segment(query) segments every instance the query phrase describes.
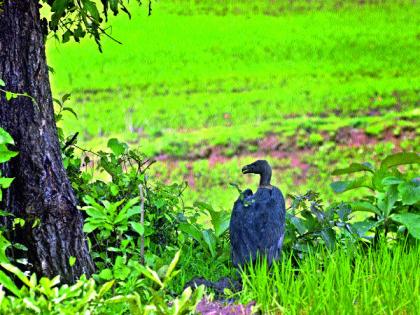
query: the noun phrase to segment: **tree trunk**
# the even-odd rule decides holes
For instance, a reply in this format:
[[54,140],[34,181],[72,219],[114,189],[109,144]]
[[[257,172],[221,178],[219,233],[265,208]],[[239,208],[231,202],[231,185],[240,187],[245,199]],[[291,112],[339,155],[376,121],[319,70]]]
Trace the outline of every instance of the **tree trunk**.
[[[26,220],[24,231],[15,234],[15,239],[28,246],[27,259],[36,273],[51,277],[59,274],[65,282],[72,282],[82,274],[90,275],[94,269],[82,228],[84,219],[76,206],[76,199],[63,165],[54,117],[52,98],[45,52],[44,39],[39,12],[40,7],[37,0],[4,0],[0,8],[0,76],[6,84],[6,90],[22,93],[28,93],[36,102],[27,97],[22,96],[7,102],[3,92],[0,98],[0,126],[10,133],[15,141],[19,155],[3,167],[3,175],[16,178],[11,187],[4,195],[3,208]],[[68,265],[70,256],[76,257],[76,263],[72,266]]]

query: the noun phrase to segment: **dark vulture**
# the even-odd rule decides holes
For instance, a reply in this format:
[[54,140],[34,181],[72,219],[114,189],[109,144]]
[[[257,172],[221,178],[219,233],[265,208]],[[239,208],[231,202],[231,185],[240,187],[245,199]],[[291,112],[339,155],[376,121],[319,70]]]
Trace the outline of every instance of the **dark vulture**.
[[272,171],[268,162],[264,160],[259,160],[242,168],[242,173],[245,174],[251,173],[260,175],[260,181],[259,186],[255,194],[249,189],[242,192],[234,204],[230,222],[230,230],[231,252],[234,267],[242,266],[250,261],[254,262],[257,256],[266,256],[269,265],[280,257],[285,230],[285,202],[282,192],[276,187],[270,184]]

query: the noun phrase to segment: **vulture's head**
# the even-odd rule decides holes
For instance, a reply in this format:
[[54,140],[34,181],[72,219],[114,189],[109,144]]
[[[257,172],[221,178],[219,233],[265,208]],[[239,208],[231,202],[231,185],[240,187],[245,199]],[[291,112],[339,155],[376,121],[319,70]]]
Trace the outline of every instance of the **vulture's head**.
[[261,179],[260,184],[263,185],[270,185],[271,176],[272,172],[271,167],[267,161],[265,160],[258,160],[253,163],[245,166],[242,169],[242,173],[245,174],[251,173],[253,174],[257,174],[261,175]]

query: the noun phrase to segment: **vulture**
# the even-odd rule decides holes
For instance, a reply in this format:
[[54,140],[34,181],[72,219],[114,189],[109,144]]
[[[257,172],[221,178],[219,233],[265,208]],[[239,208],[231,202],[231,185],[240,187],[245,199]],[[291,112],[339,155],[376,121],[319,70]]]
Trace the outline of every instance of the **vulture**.
[[269,265],[275,260],[279,259],[282,247],[285,230],[285,203],[283,195],[281,191],[270,183],[272,172],[270,165],[266,160],[259,160],[251,164],[245,166],[241,169],[243,174],[259,174],[260,178],[259,187],[254,195],[250,188],[242,192],[234,204],[229,227],[230,232],[231,252],[232,261],[235,267],[242,267],[248,263],[252,263],[256,261],[257,256],[265,256]]

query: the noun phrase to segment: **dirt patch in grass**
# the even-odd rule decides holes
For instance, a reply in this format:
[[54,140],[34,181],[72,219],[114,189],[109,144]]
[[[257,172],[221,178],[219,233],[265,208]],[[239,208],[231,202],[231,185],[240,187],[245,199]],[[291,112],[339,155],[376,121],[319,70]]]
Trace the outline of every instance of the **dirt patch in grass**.
[[318,135],[323,138],[311,143],[311,133],[303,135],[296,134],[287,138],[283,138],[276,134],[268,134],[263,138],[251,141],[243,142],[238,145],[211,146],[197,147],[184,157],[182,158],[164,154],[158,155],[156,159],[162,161],[169,161],[184,160],[193,161],[201,159],[208,159],[211,165],[227,162],[233,156],[271,156],[279,158],[283,158],[290,157],[293,161],[292,166],[301,168],[303,171],[307,166],[297,161],[299,155],[312,152],[316,150],[322,145],[328,142],[333,142],[341,146],[357,147],[366,146],[373,146],[382,142],[390,142],[394,144],[396,149],[400,149],[400,144],[402,140],[416,140],[416,131],[409,129],[403,129],[396,135],[392,129],[387,129],[378,135],[367,134],[365,130],[360,128],[345,127],[339,129],[333,134],[323,132]]
[[[195,151],[183,158],[167,155],[159,155],[157,159],[164,162],[169,166],[168,169],[175,169],[179,161],[187,161],[187,171],[184,175],[184,181],[188,182],[189,186],[193,188],[197,185],[193,166],[195,161],[204,159],[209,161],[209,167],[227,163],[234,157],[252,157],[255,159],[264,159],[268,157],[279,159],[286,159],[290,161],[290,164],[285,164],[280,168],[284,169],[289,168],[299,170],[294,176],[293,180],[295,185],[299,185],[304,184],[311,169],[311,165],[307,161],[307,157],[314,154],[323,145],[329,142],[333,143],[339,147],[349,147],[353,148],[366,147],[373,147],[380,143],[393,143],[395,151],[401,151],[401,141],[406,140],[413,141],[412,147],[416,148],[416,131],[408,129],[403,129],[396,134],[393,129],[387,129],[378,135],[373,135],[369,134],[362,128],[345,127],[337,130],[333,135],[326,132],[321,133],[323,140],[318,143],[302,142],[302,135],[295,135],[284,140],[279,135],[273,134],[268,134],[263,138],[253,141],[239,144],[235,149],[229,146],[207,146],[199,150]],[[281,171],[277,165],[276,171]],[[250,151],[249,148],[254,148],[254,151]]]

